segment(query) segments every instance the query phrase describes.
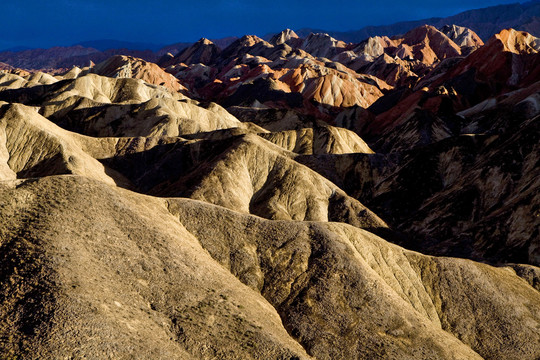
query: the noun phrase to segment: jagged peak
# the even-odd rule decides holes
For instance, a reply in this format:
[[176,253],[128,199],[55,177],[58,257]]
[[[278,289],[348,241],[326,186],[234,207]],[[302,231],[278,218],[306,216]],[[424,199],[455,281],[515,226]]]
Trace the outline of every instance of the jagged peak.
[[206,45],[215,45],[212,41],[206,38],[202,37],[202,38],[198,40],[195,44]]
[[474,31],[469,28],[460,26],[454,24],[450,25],[446,24],[438,30],[443,33],[453,41],[460,47],[472,47],[477,48],[485,44],[482,40]]
[[309,41],[315,39],[327,39],[333,41],[338,41],[330,35],[326,33],[310,33],[306,39],[306,41]]
[[443,35],[450,40],[448,37],[432,25],[424,24],[409,31],[403,36],[404,42],[409,43],[418,43],[423,42],[425,38],[429,38],[435,35]]
[[262,39],[255,35],[245,35],[239,39],[234,42],[243,46],[252,46],[258,43],[262,43],[260,42],[266,43],[266,41]]
[[[316,53],[326,53],[332,48],[345,48],[346,44],[342,41],[338,40],[334,38],[328,34],[324,33],[312,33],[306,38],[305,38],[301,46],[302,49],[315,56],[322,56],[319,54]],[[313,53],[315,50],[315,54]]]
[[287,28],[279,33],[276,34],[271,38],[270,43],[276,45],[278,45],[283,44],[292,39],[297,39],[300,37],[292,30]]

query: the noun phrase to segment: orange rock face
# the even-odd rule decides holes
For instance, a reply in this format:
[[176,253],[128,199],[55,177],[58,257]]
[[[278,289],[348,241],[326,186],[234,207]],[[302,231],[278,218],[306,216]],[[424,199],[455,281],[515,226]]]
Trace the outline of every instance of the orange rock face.
[[426,25],[413,29],[404,35],[403,39],[398,40],[405,48],[409,47],[415,59],[421,60],[424,64],[430,65],[446,58],[453,57],[461,55],[461,51],[460,47],[444,34],[432,26]]
[[112,57],[105,61],[95,66],[93,70],[96,74],[110,77],[131,78],[140,79],[151,84],[163,86],[175,92],[181,91],[185,91],[186,89],[175,77],[165,71],[157,65],[140,59],[129,56],[118,55]]
[[456,67],[447,73],[446,77],[439,82],[441,82],[473,72],[475,82],[486,85],[485,86],[490,93],[483,96],[492,95],[496,95],[496,92],[504,91],[520,85],[530,74],[538,70],[540,43],[539,39],[525,32],[516,31],[512,29],[502,31],[494,36],[481,48],[468,57]]

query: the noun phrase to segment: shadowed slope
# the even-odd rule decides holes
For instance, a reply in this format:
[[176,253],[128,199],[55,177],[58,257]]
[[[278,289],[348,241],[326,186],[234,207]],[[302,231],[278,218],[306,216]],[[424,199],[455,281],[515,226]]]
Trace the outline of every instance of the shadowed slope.
[[343,191],[315,172],[291,159],[293,154],[253,134],[248,134],[217,140],[199,140],[145,148],[142,152],[129,150],[124,154],[113,154],[102,160],[107,166],[116,170],[128,178],[144,193],[163,196],[182,196],[205,201],[242,212],[255,214],[270,219],[282,219],[328,221],[343,221],[357,226],[370,228],[387,227],[380,219],[362,204],[346,195]]
[[0,102],[0,180],[8,180],[18,178],[38,177],[61,174],[76,174],[90,177],[114,185],[113,179],[107,175],[107,171],[103,165],[82,150],[77,134],[73,134],[58,127],[39,115],[31,108],[18,104],[8,104]]
[[324,127],[317,127],[260,134],[259,135],[265,139],[287,150],[300,154],[329,154],[352,153],[374,153],[369,147],[358,135],[351,131],[337,127],[326,126]]
[[358,199],[380,216],[393,228],[405,232],[407,240],[401,239],[403,246],[432,254],[464,257],[497,263],[515,262],[539,265],[538,226],[540,175],[538,164],[539,118],[522,119],[517,111],[507,113],[499,108],[499,116],[490,112],[479,114],[478,118],[492,125],[487,134],[470,134],[451,137],[423,147],[386,154],[322,155],[296,157],[297,161],[305,164],[337,184],[348,194]]
[[[477,358],[476,354],[461,346],[443,332],[452,334],[486,358],[532,359],[540,353],[540,334],[537,327],[540,306],[538,293],[508,268],[499,269],[465,260],[430,257],[404,250],[360,229],[343,224],[273,222],[247,216],[202,203],[170,199],[169,204],[172,213],[177,214],[188,230],[195,234],[210,254],[246,284],[262,293],[276,308],[281,315],[285,326],[313,356],[324,359],[365,357],[390,359]],[[517,333],[509,329],[518,324],[527,324],[527,329]],[[508,339],[500,345],[499,337]]]

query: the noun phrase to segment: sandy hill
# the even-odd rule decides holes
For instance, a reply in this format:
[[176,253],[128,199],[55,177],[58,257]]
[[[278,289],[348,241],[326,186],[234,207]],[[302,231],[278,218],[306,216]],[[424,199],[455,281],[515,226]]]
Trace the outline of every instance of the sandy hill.
[[[511,268],[496,268],[463,260],[427,257],[389,244],[374,235],[347,225],[335,224],[267,221],[190,200],[162,199],[133,194],[83,177],[53,177],[36,180],[3,182],[0,193],[4,201],[2,221],[2,276],[5,280],[2,292],[2,331],[11,334],[1,349],[4,355],[17,354],[28,358],[76,356],[110,356],[188,358],[248,358],[271,357],[308,358],[307,353],[319,358],[348,358],[363,355],[393,359],[441,358],[446,359],[479,359],[487,357],[532,358],[538,355],[538,330],[536,326],[540,309],[538,292],[517,276]],[[502,336],[508,339],[502,347],[498,339]]]

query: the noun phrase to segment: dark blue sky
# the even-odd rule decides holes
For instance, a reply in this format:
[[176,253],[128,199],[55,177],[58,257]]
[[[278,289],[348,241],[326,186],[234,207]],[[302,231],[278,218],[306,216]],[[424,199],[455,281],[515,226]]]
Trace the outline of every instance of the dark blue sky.
[[216,38],[249,34],[261,35],[287,28],[299,29],[305,27],[332,30],[354,30],[369,25],[383,25],[399,21],[448,16],[470,9],[517,2],[517,0],[453,0],[444,2],[424,0],[391,1],[317,0],[306,1],[288,0],[204,0],[200,1],[164,0],[160,1],[122,0],[1,0],[2,20],[0,24],[0,49],[16,46],[45,47],[70,45],[82,41],[104,39],[111,39],[162,44],[196,40],[201,37]]

